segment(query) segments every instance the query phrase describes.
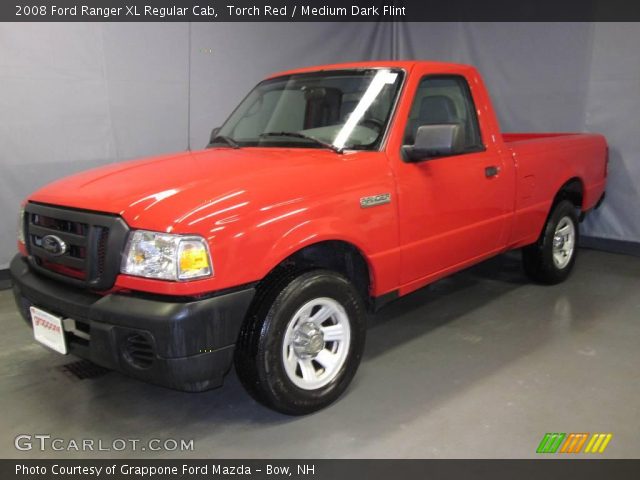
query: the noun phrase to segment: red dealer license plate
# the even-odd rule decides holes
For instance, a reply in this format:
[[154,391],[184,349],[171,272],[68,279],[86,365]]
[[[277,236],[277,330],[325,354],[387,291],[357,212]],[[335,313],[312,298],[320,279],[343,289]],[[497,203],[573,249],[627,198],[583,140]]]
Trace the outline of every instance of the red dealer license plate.
[[62,322],[62,318],[54,315],[35,307],[30,307],[34,336],[37,341],[50,348],[62,354],[67,354],[67,349]]

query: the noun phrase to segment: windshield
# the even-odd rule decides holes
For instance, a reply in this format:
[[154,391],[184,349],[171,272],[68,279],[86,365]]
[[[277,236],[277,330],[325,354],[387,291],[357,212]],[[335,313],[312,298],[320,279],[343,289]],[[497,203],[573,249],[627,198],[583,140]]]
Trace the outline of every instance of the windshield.
[[258,84],[237,108],[218,132],[218,137],[212,142],[216,145],[227,145],[229,139],[239,146],[269,147],[330,148],[336,150],[349,149],[372,150],[377,149],[384,135],[402,80],[402,72],[398,70],[381,69],[325,71],[290,75],[270,79]]

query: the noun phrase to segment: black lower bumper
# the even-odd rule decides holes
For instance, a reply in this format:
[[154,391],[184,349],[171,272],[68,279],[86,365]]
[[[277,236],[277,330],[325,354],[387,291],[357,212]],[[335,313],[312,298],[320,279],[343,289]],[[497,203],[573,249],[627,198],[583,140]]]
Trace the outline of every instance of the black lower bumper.
[[[114,293],[102,296],[45,278],[30,270],[24,258],[19,255],[12,260],[10,268],[15,299],[25,320],[31,325],[29,307],[34,306],[74,322],[65,324],[65,338],[70,353],[103,366],[149,382],[185,391],[201,391],[221,385],[224,376],[231,366],[234,346],[243,320],[256,291],[251,287],[203,299],[177,300],[167,296],[148,298]],[[66,327],[75,323],[72,329]]]

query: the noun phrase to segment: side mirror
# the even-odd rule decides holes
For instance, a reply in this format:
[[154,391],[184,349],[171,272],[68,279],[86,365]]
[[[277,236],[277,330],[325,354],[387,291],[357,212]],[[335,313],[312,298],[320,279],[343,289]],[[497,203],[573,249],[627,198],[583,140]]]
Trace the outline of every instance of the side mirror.
[[214,139],[218,136],[219,130],[220,132],[221,127],[216,127],[212,129],[208,146],[209,146],[213,143]]
[[402,147],[405,157],[408,162],[417,162],[431,158],[454,154],[459,143],[461,130],[460,124],[435,124],[433,125],[422,125],[417,130],[415,138],[414,145],[406,145]]

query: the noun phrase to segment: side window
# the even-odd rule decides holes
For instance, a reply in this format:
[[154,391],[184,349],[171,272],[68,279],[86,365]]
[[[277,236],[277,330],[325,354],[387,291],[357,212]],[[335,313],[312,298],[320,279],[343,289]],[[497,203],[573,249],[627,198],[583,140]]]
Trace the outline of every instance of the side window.
[[416,132],[421,125],[447,124],[456,124],[460,126],[456,149],[457,154],[484,149],[482,142],[475,108],[467,82],[463,77],[451,75],[453,76],[429,76],[422,79],[418,88],[410,113],[404,138],[403,145],[413,145]]

